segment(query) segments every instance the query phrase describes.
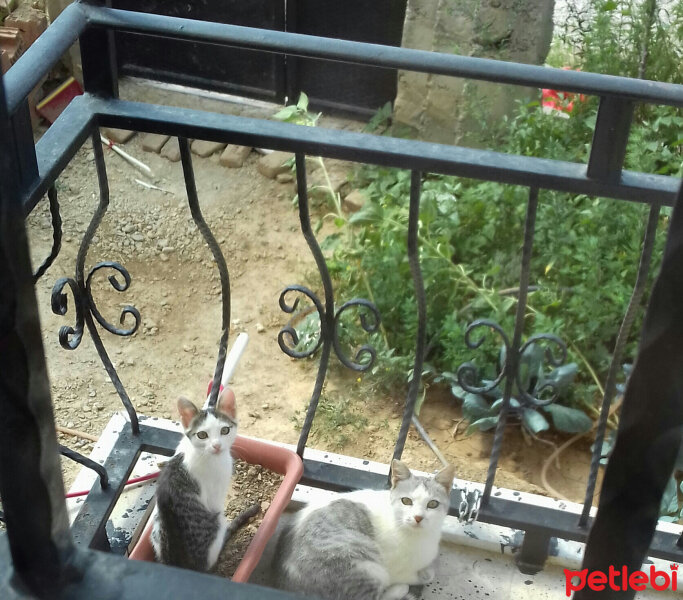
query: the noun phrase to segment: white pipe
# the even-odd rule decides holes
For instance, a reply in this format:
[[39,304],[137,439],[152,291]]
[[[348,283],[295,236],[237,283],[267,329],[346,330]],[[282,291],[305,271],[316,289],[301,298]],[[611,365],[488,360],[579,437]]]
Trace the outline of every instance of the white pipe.
[[128,162],[142,172],[153,178],[153,173],[150,167],[123,151],[120,147],[110,140],[101,135],[101,142],[106,146],[110,148]]
[[[225,388],[232,377],[239,361],[246,348],[249,338],[248,334],[242,331],[237,337],[225,361],[221,381],[221,386]],[[207,410],[210,395],[208,396],[203,408]]]

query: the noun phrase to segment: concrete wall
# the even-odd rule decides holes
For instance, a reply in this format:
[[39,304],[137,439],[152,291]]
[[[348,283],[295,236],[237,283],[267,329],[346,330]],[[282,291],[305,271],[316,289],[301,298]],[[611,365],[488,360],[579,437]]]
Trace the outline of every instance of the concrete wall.
[[[548,53],[552,36],[554,0],[408,0],[402,46],[410,48],[536,64],[542,64]],[[396,121],[413,128],[420,139],[437,142],[477,144],[478,133],[485,127],[494,124],[513,109],[517,98],[535,97],[537,90],[469,81],[451,77],[427,75],[400,71],[394,113]]]

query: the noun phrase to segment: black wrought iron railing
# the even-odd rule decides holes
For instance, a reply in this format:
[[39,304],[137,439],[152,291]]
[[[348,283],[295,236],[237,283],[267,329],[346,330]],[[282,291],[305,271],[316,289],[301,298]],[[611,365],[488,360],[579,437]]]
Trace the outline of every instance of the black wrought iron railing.
[[[476,321],[469,326],[464,342],[475,350],[492,330],[503,339],[507,356],[495,384],[504,382],[503,404],[482,497],[454,490],[450,513],[524,531],[524,541],[517,557],[521,567],[532,572],[543,567],[551,537],[588,542],[584,566],[605,572],[610,565],[638,568],[647,554],[676,561],[683,560],[677,536],[656,530],[659,503],[680,445],[683,416],[683,212],[679,179],[624,170],[623,163],[633,109],[637,102],[683,106],[683,86],[448,55],[115,10],[91,3],[72,3],[4,77],[0,86],[0,299],[0,490],[8,529],[0,553],[10,556],[17,579],[0,578],[2,597],[18,597],[28,588],[43,598],[69,592],[74,597],[146,597],[151,585],[175,598],[201,586],[209,595],[229,592],[235,598],[286,597],[278,593],[152,565],[120,560],[92,550],[109,550],[105,524],[138,456],[144,451],[172,455],[179,435],[156,428],[138,416],[98,334],[101,328],[115,335],[133,335],[141,320],[135,307],[124,307],[119,328],[101,315],[90,291],[92,277],[102,269],[114,270],[109,280],[116,291],[126,290],[132,278],[122,264],[104,261],[85,272],[86,253],[110,201],[98,128],[109,126],[178,137],[191,215],[214,255],[221,278],[223,310],[221,338],[214,381],[220,376],[227,348],[230,317],[230,284],[225,260],[200,211],[187,138],[201,139],[295,152],[301,229],[320,271],[324,299],[299,284],[287,287],[279,298],[282,310],[292,314],[303,296],[310,300],[321,318],[318,342],[305,353],[296,352],[297,332],[286,326],[277,338],[282,350],[295,358],[320,353],[319,368],[298,446],[305,467],[303,483],[338,490],[387,485],[383,476],[312,460],[304,452],[332,352],[350,369],[366,370],[376,356],[367,344],[352,358],[344,354],[337,333],[341,313],[358,309],[363,329],[371,333],[379,326],[380,314],[368,300],[356,299],[338,307],[324,257],[310,226],[305,160],[308,155],[370,163],[411,170],[408,253],[417,298],[418,320],[413,374],[393,455],[401,457],[421,382],[427,305],[420,269],[417,229],[423,173],[441,173],[528,187],[518,303],[514,330],[508,333],[492,321]],[[588,165],[275,122],[119,100],[113,31],[212,43],[252,50],[569,91],[601,97]],[[510,501],[492,493],[513,385],[519,378],[520,356],[530,343],[546,344],[548,363],[558,365],[567,357],[564,342],[541,333],[522,341],[536,215],[543,188],[646,203],[651,207],[634,291],[615,348],[605,389],[582,515]],[[60,279],[53,288],[52,307],[57,314],[68,315],[67,287],[73,299],[73,324],[61,328],[58,339],[65,349],[75,349],[87,329],[130,418],[72,526],[68,527],[49,389],[39,328],[34,281],[45,274],[60,249],[60,217],[54,182],[88,137],[92,139],[101,199],[79,248],[74,278]],[[640,351],[625,395],[616,444],[606,471],[596,519],[589,516],[596,485],[601,445],[625,339],[642,296],[661,206],[674,206],[665,254],[643,327]],[[26,96],[74,41],[80,41],[85,95],[75,98],[37,144],[33,142]],[[24,220],[47,192],[55,236],[51,254],[34,275],[31,271]],[[476,391],[471,365],[458,369],[460,386]],[[554,401],[552,385],[549,396],[520,398],[530,408]],[[70,450],[70,456],[86,464],[87,459]]]

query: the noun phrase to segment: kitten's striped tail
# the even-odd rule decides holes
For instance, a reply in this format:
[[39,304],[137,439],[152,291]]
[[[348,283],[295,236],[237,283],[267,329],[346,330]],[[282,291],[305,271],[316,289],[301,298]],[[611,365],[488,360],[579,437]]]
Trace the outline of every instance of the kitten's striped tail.
[[249,519],[257,515],[261,509],[260,505],[259,503],[255,503],[237,515],[229,524],[226,531],[224,544],[233,534],[247,523]]

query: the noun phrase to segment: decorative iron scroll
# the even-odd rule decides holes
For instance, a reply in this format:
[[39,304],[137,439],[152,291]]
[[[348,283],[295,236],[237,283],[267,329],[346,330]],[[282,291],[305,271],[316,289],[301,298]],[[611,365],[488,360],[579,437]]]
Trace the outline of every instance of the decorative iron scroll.
[[[120,314],[118,326],[107,320],[98,308],[93,296],[92,288],[93,278],[98,271],[105,269],[114,271],[108,278],[109,283],[119,293],[129,289],[132,279],[126,268],[118,262],[104,261],[98,263],[85,274],[85,261],[93,238],[109,206],[109,191],[104,157],[99,133],[96,129],[92,135],[92,140],[100,194],[99,203],[79,247],[76,263],[76,278],[60,278],[52,289],[51,304],[54,313],[63,316],[68,312],[68,298],[65,288],[69,288],[73,296],[75,312],[75,324],[71,326],[62,326],[59,331],[59,342],[64,349],[75,350],[82,341],[85,326],[87,327],[104,366],[130,418],[133,432],[137,434],[139,430],[137,413],[105,349],[97,328],[97,324],[110,333],[119,336],[133,336],[141,325],[141,315],[136,307],[129,305],[124,306]],[[194,222],[212,252],[220,274],[222,298],[222,331],[209,406],[215,406],[227,350],[230,310],[230,296],[229,275],[225,259],[215,238],[203,217],[199,206],[188,140],[184,138],[178,138],[189,206]],[[46,261],[47,267],[58,249],[61,229],[56,193],[53,187],[49,193],[55,240],[51,257]],[[127,316],[132,315],[132,323]]]
[[[497,388],[514,368],[513,380],[517,387],[518,393],[516,397],[520,404],[532,407],[539,407],[546,406],[557,400],[559,392],[557,383],[548,379],[540,381],[532,395],[523,379],[522,368],[523,364],[521,360],[516,360],[514,364],[511,363],[510,340],[501,326],[492,320],[481,319],[473,322],[468,326],[465,332],[465,342],[468,348],[477,350],[484,342],[488,332],[494,332],[501,338],[504,357],[503,364],[499,364],[496,376],[485,385],[481,386],[476,385],[478,378],[478,368],[471,362],[467,362],[460,365],[456,372],[458,383],[465,391],[477,394],[485,394]],[[551,344],[557,348],[557,355],[550,346],[546,347],[543,354],[548,364],[554,368],[563,365],[567,357],[567,348],[564,342],[558,337],[552,334],[537,334],[530,337],[517,351],[517,356],[521,357],[535,344],[540,344],[544,342]],[[481,336],[474,340],[472,335],[475,330],[483,330]],[[550,391],[550,395],[541,399],[541,393]]]
[[[129,416],[134,433],[139,432],[139,425],[136,411],[107,353],[95,323],[114,335],[123,336],[131,336],[138,330],[141,320],[140,312],[133,306],[125,306],[120,314],[119,323],[122,327],[118,327],[106,320],[96,305],[92,293],[92,278],[100,269],[113,269],[116,273],[108,277],[110,284],[116,291],[123,292],[129,288],[132,280],[128,271],[119,262],[107,261],[99,262],[85,274],[85,263],[92,240],[109,206],[109,189],[102,147],[99,136],[99,132],[96,128],[92,134],[92,141],[100,195],[99,203],[79,247],[76,262],[75,278],[60,278],[54,285],[51,296],[51,306],[54,313],[62,316],[66,315],[68,308],[68,299],[64,290],[68,285],[74,298],[74,304],[76,321],[75,326],[62,326],[59,331],[59,342],[64,349],[73,350],[79,346],[83,338],[84,326],[87,326],[101,360]],[[123,327],[128,315],[132,315],[134,321],[129,327]],[[116,274],[122,277],[123,281],[118,280]]]
[[[312,346],[304,350],[296,350],[300,337],[293,325],[289,324],[282,328],[278,335],[278,344],[284,353],[293,358],[304,358],[312,356],[322,346],[324,339],[331,339],[333,348],[340,362],[350,369],[360,372],[366,371],[372,367],[376,358],[376,351],[372,346],[365,344],[358,349],[353,360],[348,357],[342,349],[339,337],[339,330],[341,315],[346,311],[353,308],[360,308],[359,318],[363,330],[371,334],[378,330],[381,318],[378,310],[375,305],[367,300],[358,298],[348,301],[336,310],[333,317],[331,330],[325,326],[328,321],[324,307],[318,297],[308,288],[298,285],[292,285],[285,288],[279,297],[279,304],[284,313],[293,314],[297,310],[301,297],[296,297],[292,303],[288,303],[287,296],[292,292],[297,292],[309,298],[318,314],[320,322],[320,328],[317,339]],[[361,363],[363,356],[370,357]]]

